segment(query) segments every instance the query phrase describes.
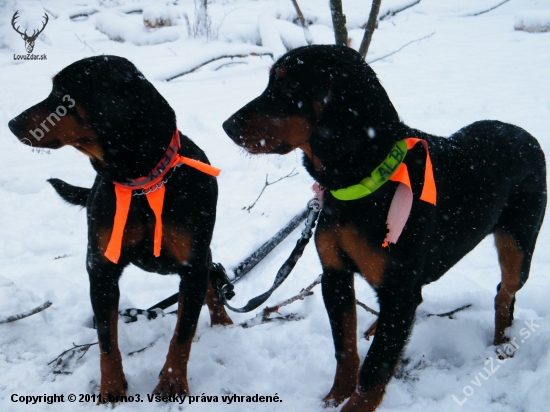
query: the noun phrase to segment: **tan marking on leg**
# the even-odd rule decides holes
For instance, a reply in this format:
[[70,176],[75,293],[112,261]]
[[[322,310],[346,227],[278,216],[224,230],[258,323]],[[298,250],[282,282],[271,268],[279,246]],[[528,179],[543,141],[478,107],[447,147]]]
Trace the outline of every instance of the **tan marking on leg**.
[[515,240],[507,233],[501,230],[494,232],[495,244],[497,249],[500,267],[501,267],[501,287],[495,298],[495,328],[494,345],[499,346],[507,341],[505,334],[506,329],[511,326],[512,322],[510,314],[510,309],[512,301],[519,287],[521,272],[521,267],[524,255],[519,249]]
[[[139,224],[132,224],[127,221],[123,234],[121,250],[121,254],[124,249],[135,245],[142,240],[145,234],[145,227]],[[96,234],[99,254],[103,259],[108,260],[104,255],[112,235],[112,227],[102,227],[97,230]]]
[[323,267],[326,268],[330,268],[338,270],[344,270],[345,266],[342,257],[342,253],[339,246],[339,238],[338,231],[333,228],[326,230],[322,230],[318,229],[315,234],[315,240],[317,251]]
[[184,342],[178,345],[177,341],[184,301],[180,295],[178,304],[177,321],[174,334],[170,342],[169,349],[164,366],[161,372],[160,381],[152,393],[167,394],[189,394],[189,387],[187,379],[187,368],[193,337],[192,335]]
[[111,348],[110,353],[104,352],[100,344],[100,365],[101,377],[100,394],[103,399],[109,396],[123,396],[126,394],[127,384],[123,370],[121,354],[118,345],[118,326],[118,309],[114,308],[110,315],[109,321],[110,339],[109,343]]
[[206,296],[206,303],[208,307],[210,315],[211,322],[211,326],[221,325],[222,326],[232,325],[233,323],[231,319],[228,315],[223,305],[218,299],[210,282],[209,283],[208,288]]
[[351,396],[355,389],[357,384],[358,375],[360,363],[360,359],[357,350],[357,327],[356,308],[354,304],[352,312],[348,312],[344,314],[344,336],[342,336],[343,344],[343,349],[344,355],[342,360],[337,363],[336,371],[333,385],[330,391],[322,401],[329,406],[336,406],[340,404],[346,399]]
[[162,249],[166,250],[175,257],[178,262],[184,264],[189,261],[192,250],[192,237],[185,229],[175,228],[168,225],[164,224],[163,229]]
[[377,248],[371,246],[366,241],[353,227],[340,228],[340,245],[343,250],[355,263],[359,270],[362,277],[366,279],[369,284],[374,287],[382,285],[387,259],[387,253],[381,247]]

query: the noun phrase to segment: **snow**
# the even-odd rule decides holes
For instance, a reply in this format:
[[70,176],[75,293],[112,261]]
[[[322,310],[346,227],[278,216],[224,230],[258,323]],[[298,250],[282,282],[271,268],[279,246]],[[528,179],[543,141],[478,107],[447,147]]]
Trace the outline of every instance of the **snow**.
[[106,12],[101,12],[95,15],[96,27],[99,31],[107,35],[109,39],[120,42],[131,41],[137,46],[158,44],[177,40],[185,30],[180,27],[167,27],[162,30],[152,31],[148,31],[142,22],[135,22],[129,21],[124,13]]
[[[98,346],[69,360],[63,371],[72,374],[54,374],[48,363],[74,344],[95,343],[85,259],[87,241],[85,211],[62,202],[45,180],[53,176],[89,188],[95,175],[86,158],[71,148],[48,152],[23,151],[6,125],[10,119],[48,95],[52,76],[72,62],[91,55],[116,54],[132,60],[177,112],[179,129],[204,149],[213,165],[220,167],[218,215],[212,247],[214,260],[232,269],[307,205],[313,181],[301,165],[301,154],[253,157],[242,152],[223,132],[221,122],[264,90],[272,60],[269,56],[219,60],[169,82],[161,80],[221,55],[271,52],[275,55],[305,43],[303,30],[293,22],[295,15],[291,2],[268,0],[214,0],[207,6],[213,23],[211,40],[188,37],[185,23],[148,32],[139,13],[125,14],[158,2],[75,0],[18,1],[0,4],[4,24],[0,28],[0,166],[0,319],[34,308],[50,299],[54,305],[38,315],[0,326],[0,411],[97,411],[94,402],[25,405],[11,401],[12,395],[97,394],[100,375]],[[433,134],[447,135],[478,119],[496,119],[521,126],[538,139],[546,153],[550,153],[550,83],[548,79],[550,34],[514,30],[516,16],[548,15],[548,4],[539,0],[514,0],[479,16],[470,16],[499,4],[499,0],[423,0],[418,4],[378,23],[367,60],[385,56],[413,40],[435,33],[372,65],[405,123]],[[494,326],[493,298],[500,275],[492,239],[487,239],[438,281],[426,287],[399,375],[390,382],[380,411],[420,412],[461,411],[545,411],[550,397],[550,334],[548,294],[550,287],[550,230],[545,222],[539,237],[529,280],[516,297],[515,323],[510,332],[519,345],[514,357],[500,364],[491,343]],[[185,403],[188,411],[326,411],[320,401],[332,384],[335,362],[328,320],[318,286],[313,295],[280,310],[283,316],[295,312],[302,320],[264,324],[245,329],[237,326],[256,314],[231,314],[236,326],[210,328],[206,309],[201,315],[188,369],[192,395],[279,395],[282,403]],[[119,339],[130,395],[140,394],[142,400],[155,387],[175,324],[174,315],[119,326]],[[121,278],[121,308],[147,308],[177,291],[178,277],[149,274],[131,266]],[[236,286],[235,307],[267,289],[298,238],[298,229]],[[308,246],[287,282],[267,302],[272,305],[297,293],[316,278],[321,269],[313,244]],[[20,9],[21,21],[41,27],[42,6],[51,14],[48,26],[37,39],[34,54],[47,54],[47,61],[14,61],[13,54],[25,54],[24,43],[8,22],[15,11]],[[328,2],[301,0],[300,5],[316,43],[333,43]],[[358,47],[369,10],[364,0],[343,0],[353,47]],[[116,411],[180,410],[177,405],[146,402],[116,405]],[[370,345],[361,335],[376,318],[358,307],[359,354],[364,357]],[[357,297],[372,308],[378,307],[372,289],[357,277]],[[288,174],[294,167],[299,174],[268,187],[250,213],[243,209],[256,200],[268,174],[270,182]],[[175,6],[182,15],[195,16],[194,1],[180,0]],[[473,306],[449,318],[427,317],[431,313],[443,313],[467,304]],[[497,371],[485,381],[487,362],[492,358]],[[74,19],[69,18],[78,9],[100,12]],[[386,1],[380,13],[406,2]],[[37,20],[23,19],[23,10],[32,10]],[[525,340],[525,322],[537,324]],[[272,32],[262,34],[267,16]],[[125,39],[123,43],[110,40],[108,36]],[[127,354],[153,345],[140,353]]]
[[526,10],[519,13],[515,16],[515,21],[514,28],[517,30],[524,30],[528,32],[537,33],[542,32],[546,32],[550,31],[550,9],[541,11],[539,10]]

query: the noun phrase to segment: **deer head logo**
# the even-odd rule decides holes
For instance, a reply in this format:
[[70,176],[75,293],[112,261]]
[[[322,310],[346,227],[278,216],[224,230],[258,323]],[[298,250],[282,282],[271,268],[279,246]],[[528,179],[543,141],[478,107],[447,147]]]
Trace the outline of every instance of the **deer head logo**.
[[17,33],[19,33],[25,42],[25,47],[28,54],[32,53],[37,38],[47,25],[49,18],[47,14],[44,15],[45,19],[42,29],[38,30],[34,30],[31,36],[27,35],[27,31],[23,32],[19,31],[19,27],[20,26],[16,27],[16,20],[19,16],[18,15],[18,11],[16,11],[12,18],[12,26]]

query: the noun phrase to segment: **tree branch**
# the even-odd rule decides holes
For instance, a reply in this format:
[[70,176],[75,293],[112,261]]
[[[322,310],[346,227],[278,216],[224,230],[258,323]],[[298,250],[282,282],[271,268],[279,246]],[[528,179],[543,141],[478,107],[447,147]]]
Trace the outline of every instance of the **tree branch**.
[[472,14],[465,15],[465,17],[471,17],[480,15],[491,11],[501,6],[511,0],[505,0],[500,3],[486,10],[485,10]]
[[383,0],[373,0],[371,9],[369,17],[365,31],[359,50],[359,54],[360,54],[364,60],[366,57],[375,28],[376,27],[377,17],[379,13],[381,2]]
[[310,32],[303,14],[298,4],[297,0],[291,0],[294,6],[299,20],[304,32],[304,36],[308,45],[310,45],[314,43],[313,38]]
[[384,14],[380,16],[379,21],[381,21],[389,17],[391,17],[403,11],[416,5],[420,3],[421,0],[417,0],[416,2],[412,3],[401,8],[396,10],[390,9]]
[[273,53],[251,53],[249,54],[245,54],[227,55],[219,56],[202,63],[200,65],[164,80],[169,81],[193,72],[206,65],[212,62],[226,58],[243,58],[251,56],[269,56],[273,59]]
[[409,42],[402,46],[398,49],[395,51],[383,56],[367,62],[369,64],[371,64],[377,61],[383,60],[384,59],[397,53],[409,45],[416,42],[420,42],[420,41],[430,37],[436,33],[434,32],[429,35],[423,37]]
[[453,320],[452,315],[456,313],[464,310],[472,306],[472,304],[468,304],[453,310],[452,311],[440,314],[428,314],[427,317],[431,317],[435,316],[440,317],[448,317]]
[[356,304],[364,309],[369,312],[376,316],[379,316],[379,312],[369,307],[365,304],[361,302],[358,300],[356,300]]
[[281,307],[291,304],[297,300],[302,300],[309,296],[313,295],[312,289],[316,286],[321,283],[322,275],[319,275],[310,285],[300,291],[297,295],[280,302],[273,306],[264,308],[262,312],[258,313],[255,317],[239,325],[245,328],[271,322],[275,320],[283,320],[287,321],[294,320],[299,320],[302,318],[293,313],[285,316],[270,318],[271,314],[278,311]]
[[335,35],[335,44],[340,45],[347,46],[348,36],[346,25],[346,17],[343,12],[342,5],[342,0],[330,0],[330,6],[333,24]]
[[48,308],[52,305],[52,301],[46,301],[45,303],[31,310],[15,315],[9,317],[4,319],[0,320],[0,324],[8,323],[12,322],[31,316],[44,310]]
[[255,205],[260,198],[267,187],[276,183],[286,178],[290,178],[295,176],[299,173],[295,172],[295,168],[293,168],[291,172],[285,176],[284,176],[273,182],[268,182],[268,175],[266,175],[266,180],[264,186],[256,199],[252,204],[247,207],[243,207],[242,210],[246,210],[249,212]]

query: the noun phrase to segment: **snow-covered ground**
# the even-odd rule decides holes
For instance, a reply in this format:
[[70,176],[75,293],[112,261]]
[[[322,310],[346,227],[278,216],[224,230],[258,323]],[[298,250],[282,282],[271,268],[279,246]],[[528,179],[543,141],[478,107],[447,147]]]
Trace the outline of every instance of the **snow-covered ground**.
[[[12,396],[98,393],[99,357],[97,345],[55,370],[47,364],[67,348],[96,341],[85,266],[86,236],[85,211],[64,204],[45,180],[53,176],[81,186],[90,186],[95,175],[87,159],[70,147],[47,154],[23,151],[6,125],[10,119],[48,95],[52,76],[71,62],[93,55],[112,54],[130,58],[163,95],[177,112],[179,128],[203,148],[214,165],[221,168],[218,216],[212,248],[215,259],[231,269],[302,209],[311,195],[312,180],[301,165],[301,155],[250,157],[228,140],[220,125],[232,113],[264,90],[272,60],[269,56],[220,60],[170,82],[162,80],[223,54],[282,53],[288,48],[307,44],[301,28],[292,23],[295,13],[290,0],[212,0],[209,6],[211,32],[209,40],[190,37],[183,13],[187,13],[191,33],[196,32],[194,0],[179,0],[169,17],[179,16],[174,25],[150,32],[144,28],[141,13],[125,14],[146,4],[121,0],[5,1],[0,7],[0,249],[0,320],[52,300],[53,306],[42,313],[13,323],[0,324],[0,411],[97,410],[93,402],[26,405],[12,402]],[[431,35],[372,65],[405,123],[435,134],[447,135],[478,119],[496,119],[519,125],[535,136],[550,154],[550,34],[515,31],[514,24],[525,16],[547,26],[550,4],[545,0],[512,0],[489,12],[472,16],[501,2],[497,0],[422,0],[419,4],[378,23],[367,61],[383,57],[410,42]],[[550,254],[550,230],[547,222],[540,234],[529,281],[517,295],[516,322],[511,331],[519,347],[514,357],[499,365],[491,345],[494,325],[493,298],[500,275],[492,239],[486,239],[443,278],[425,288],[414,330],[404,355],[408,361],[389,385],[380,411],[519,411],[538,412],[550,410]],[[220,396],[219,403],[185,403],[185,411],[324,411],[321,400],[332,384],[335,363],[328,321],[318,287],[314,295],[281,310],[282,314],[296,313],[302,320],[264,324],[245,329],[237,325],[255,316],[231,314],[236,326],[210,328],[206,309],[202,312],[189,366],[191,393]],[[119,339],[130,394],[145,397],[156,385],[176,319],[169,314],[161,319],[119,325]],[[130,267],[121,280],[121,308],[148,307],[177,291],[178,278],[145,273]],[[236,287],[235,306],[266,289],[299,236],[297,230]],[[321,272],[315,249],[310,245],[287,282],[269,299],[271,304],[297,293]],[[328,0],[299,0],[316,44],[333,42]],[[32,61],[14,60],[14,55],[25,54],[24,43],[10,26],[11,16],[19,9],[22,28],[40,28],[44,8],[51,16],[47,27],[38,39],[33,54],[47,54],[47,60]],[[343,0],[352,46],[358,48],[371,2],[360,0]],[[223,394],[279,396],[282,402],[225,404],[220,400]],[[178,405],[146,402],[116,405],[117,411],[179,410]],[[242,209],[255,201],[268,174],[270,182],[288,174],[295,168],[299,174],[269,187],[250,213]],[[371,307],[378,306],[370,287],[357,278],[357,297]],[[424,315],[449,311],[467,303],[473,306],[449,319]],[[359,337],[376,318],[359,308]],[[383,0],[381,15],[388,10],[414,1]],[[358,346],[363,357],[371,343],[362,338]],[[519,334],[532,321],[530,337]],[[71,14],[98,13],[72,19]],[[126,354],[149,346],[132,357]]]

